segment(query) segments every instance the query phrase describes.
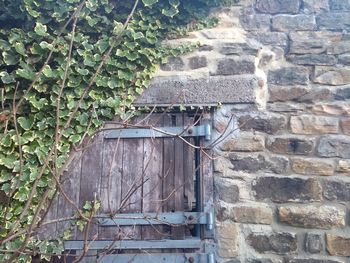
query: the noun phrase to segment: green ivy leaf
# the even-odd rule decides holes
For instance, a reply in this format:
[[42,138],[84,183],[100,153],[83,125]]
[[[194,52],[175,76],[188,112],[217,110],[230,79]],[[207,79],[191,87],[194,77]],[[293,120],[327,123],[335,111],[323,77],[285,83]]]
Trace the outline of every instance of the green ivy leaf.
[[24,44],[20,42],[17,42],[14,46],[16,51],[18,51],[16,52],[22,55],[22,56],[26,56],[26,52]]
[[3,61],[4,61],[6,65],[14,65],[18,63],[19,61],[19,56],[13,52],[11,51],[4,51],[3,53],[2,51]]
[[114,21],[114,25],[113,32],[114,35],[120,35],[123,30],[124,26],[123,24],[117,21]]
[[142,0],[143,4],[147,7],[151,6],[157,3],[159,1],[157,0]]
[[34,123],[34,119],[31,115],[31,117],[19,117],[17,120],[21,127],[25,130],[30,130],[32,127]]
[[109,46],[109,42],[106,40],[102,40],[102,39],[98,41],[97,41],[96,45],[100,52],[100,53],[104,53],[107,49]]
[[69,141],[73,143],[77,143],[81,140],[81,136],[79,135],[73,135],[69,137]]
[[141,32],[137,32],[132,35],[134,40],[137,40],[145,37],[143,33]]
[[3,71],[4,72],[0,72],[1,79],[4,84],[14,83],[15,81],[15,79],[12,74],[8,74],[7,72]]
[[47,32],[47,26],[40,23],[41,22],[36,22],[36,25],[34,29],[35,33],[39,35],[40,36],[45,36],[43,37],[50,35]]
[[89,70],[85,69],[81,69],[79,67],[77,70],[78,73],[84,76],[85,76],[89,74]]
[[43,70],[43,73],[46,77],[51,78],[54,76],[53,72],[50,66],[48,65],[46,65]]
[[165,9],[162,10],[162,14],[168,17],[171,17],[172,18],[179,13],[179,10],[173,6],[171,8]]
[[9,51],[11,48],[10,44],[6,41],[2,39],[0,39],[0,50],[5,51]]
[[1,145],[6,147],[10,147],[12,143],[11,137],[10,133],[7,133],[1,140]]
[[39,42],[41,43],[39,44],[42,49],[47,49],[52,50],[53,49],[53,45],[45,41],[41,41],[43,42]]

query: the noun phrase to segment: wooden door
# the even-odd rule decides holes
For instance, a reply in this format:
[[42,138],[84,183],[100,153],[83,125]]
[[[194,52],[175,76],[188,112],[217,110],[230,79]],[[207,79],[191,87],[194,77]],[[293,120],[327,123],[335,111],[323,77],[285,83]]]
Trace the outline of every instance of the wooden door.
[[[82,208],[87,201],[99,200],[101,206],[93,222],[85,232],[81,232],[78,228],[74,227],[70,241],[66,242],[69,251],[78,250],[84,241],[93,241],[92,250],[92,262],[102,255],[136,253],[187,253],[196,251],[200,247],[189,242],[182,250],[181,240],[200,239],[205,231],[199,225],[191,224],[190,220],[204,221],[197,218],[190,219],[198,212],[207,212],[212,210],[212,183],[211,161],[199,151],[205,136],[203,128],[195,131],[195,127],[202,128],[201,116],[187,113],[160,113],[137,117],[124,126],[114,123],[106,124],[104,130],[98,134],[78,156],[75,162],[64,175],[66,194]],[[176,247],[166,246],[148,246],[148,243],[142,243],[145,249],[135,249],[135,243],[129,248],[116,249],[115,242],[128,241],[148,241],[153,242],[157,240],[178,240]],[[68,203],[66,198],[61,193],[55,202],[56,217],[60,215],[70,216],[76,214],[74,206]],[[169,223],[168,218],[177,222],[178,218],[172,218],[180,212],[189,215],[189,224],[175,223]],[[59,232],[70,224],[66,222],[57,225],[55,231]],[[109,248],[100,244],[111,244]],[[50,216],[55,213],[50,211]]]

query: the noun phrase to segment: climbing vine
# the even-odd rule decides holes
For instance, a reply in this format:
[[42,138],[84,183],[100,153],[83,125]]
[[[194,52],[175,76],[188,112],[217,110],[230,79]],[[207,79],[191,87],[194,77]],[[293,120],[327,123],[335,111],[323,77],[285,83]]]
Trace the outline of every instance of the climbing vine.
[[[148,85],[158,63],[166,62],[167,57],[179,55],[191,51],[195,45],[183,45],[176,48],[168,48],[161,45],[162,40],[170,36],[185,34],[189,30],[214,25],[216,22],[215,18],[207,18],[208,7],[229,1],[225,0],[139,0],[54,0],[0,0],[0,128],[0,261],[30,262],[32,255],[40,254],[44,256],[62,252],[62,244],[61,240],[45,241],[37,239],[37,230],[49,202],[56,193],[61,175],[69,161],[69,153],[74,149],[78,149],[86,138],[94,134],[104,122],[118,116],[125,119],[133,108],[132,102]],[[84,223],[98,204],[86,203],[76,223],[83,227]]]

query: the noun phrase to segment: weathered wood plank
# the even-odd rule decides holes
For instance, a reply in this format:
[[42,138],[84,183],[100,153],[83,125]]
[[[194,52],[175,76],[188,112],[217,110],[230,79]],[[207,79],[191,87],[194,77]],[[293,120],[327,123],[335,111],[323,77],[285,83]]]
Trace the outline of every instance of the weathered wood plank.
[[[175,183],[174,179],[175,167],[175,152],[174,150],[175,138],[165,138],[163,144],[163,179],[164,177],[163,184],[163,212],[171,212],[175,211],[175,200],[174,196]],[[164,114],[164,126],[174,126],[173,120],[171,114]],[[164,226],[164,231],[165,237],[170,238],[172,233],[171,232],[171,226]]]
[[[184,158],[183,160],[184,152],[184,142],[180,139],[176,137],[174,147],[175,155],[174,162],[175,166],[174,173],[174,185],[175,192],[174,194],[175,204],[174,211],[184,211]],[[172,234],[174,239],[184,239],[185,235],[185,227],[172,227]],[[183,114],[177,114],[176,119],[175,126],[183,127],[184,122],[183,121]]]
[[[40,240],[48,239],[57,237],[57,225],[58,224],[54,223],[53,224],[49,224],[42,226],[38,229],[38,234]],[[58,219],[57,218],[57,212],[58,198],[58,194],[56,194],[53,199],[53,200],[49,202],[48,207],[47,213],[42,215],[44,217],[42,222],[46,223],[52,220]]]
[[[104,214],[114,215],[118,210],[121,200],[122,177],[123,157],[123,139],[114,139],[112,140],[104,140],[103,145],[103,160],[101,180],[101,186],[100,190],[101,200],[101,207],[100,212]],[[99,227],[99,239],[113,239],[117,237],[119,230],[117,227]]]
[[[98,133],[94,139],[90,142],[88,144],[83,152],[82,160],[82,164],[80,184],[79,207],[82,208],[87,201],[92,201],[100,199],[100,185],[102,165],[102,155],[103,137],[103,133]],[[91,240],[98,234],[98,227],[94,224],[90,224],[89,230],[87,234],[88,239]],[[78,230],[77,233],[77,240],[84,240],[84,233]]]
[[[81,171],[82,151],[71,153],[74,155],[73,159],[67,168],[67,171],[63,173],[61,180],[62,182],[62,188],[65,194],[59,193],[58,209],[58,213],[61,218],[70,217],[74,216],[77,212],[73,205],[66,199],[69,198],[74,204],[78,205],[79,203],[80,183]],[[72,221],[67,221],[63,222],[57,223],[57,227],[59,234],[63,234],[66,229],[70,227],[72,230],[72,234],[71,239],[74,239],[76,236],[76,227],[72,227]]]
[[[127,212],[125,213],[136,212],[142,212],[142,194],[143,172],[142,174],[143,166],[143,139],[124,139],[123,162],[123,169],[121,191],[122,194],[121,199],[121,212]],[[121,239],[141,239],[141,226],[133,226],[131,227],[123,227],[122,229],[124,233]],[[134,123],[141,119],[136,118],[132,121]]]
[[[144,138],[144,150],[143,171],[144,175],[142,211],[143,213],[154,212],[162,212],[161,208],[163,183],[162,170],[163,172],[163,139],[159,138]],[[162,238],[162,234],[163,228],[160,226],[142,226],[142,240],[153,240]],[[149,117],[146,123],[148,125],[152,125],[158,127],[163,125],[162,117],[159,121],[159,114],[154,115]]]
[[[191,146],[187,144],[184,144],[183,163],[184,161],[184,211],[192,211],[195,207],[195,178],[196,174],[195,165],[195,149]],[[185,113],[184,120],[184,126],[187,127],[194,125],[194,118],[189,116]],[[193,225],[186,228],[185,236],[191,236],[191,232],[193,229]],[[193,138],[187,138],[187,141],[194,146],[195,142]]]

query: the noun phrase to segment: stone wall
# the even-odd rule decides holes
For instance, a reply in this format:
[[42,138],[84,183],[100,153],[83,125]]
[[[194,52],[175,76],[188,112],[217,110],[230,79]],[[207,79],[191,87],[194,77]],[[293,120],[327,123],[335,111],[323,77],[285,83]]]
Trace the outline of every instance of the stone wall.
[[[231,125],[227,139],[218,145],[215,150],[217,158],[214,162],[217,226],[218,262],[265,262],[313,263],[350,262],[350,51],[350,0],[241,0],[241,4],[212,12],[222,19],[217,28],[194,32],[186,39],[167,41],[172,45],[188,41],[200,41],[202,45],[198,52],[179,58],[171,58],[167,64],[161,66],[150,89],[140,98],[139,103],[169,104],[176,97],[179,103],[200,104],[223,102],[223,106],[216,110],[214,119],[217,137],[227,124]],[[183,96],[175,96],[180,90],[184,91]]]

